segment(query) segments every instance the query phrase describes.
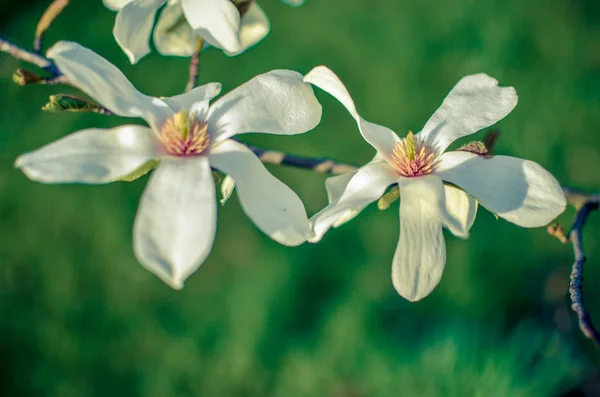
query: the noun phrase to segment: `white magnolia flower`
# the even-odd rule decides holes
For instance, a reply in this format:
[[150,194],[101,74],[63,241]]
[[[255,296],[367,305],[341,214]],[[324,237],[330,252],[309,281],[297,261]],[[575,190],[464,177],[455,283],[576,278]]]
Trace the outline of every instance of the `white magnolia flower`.
[[495,214],[522,227],[537,227],[546,225],[562,212],[566,204],[564,195],[556,179],[537,163],[507,156],[483,156],[465,151],[445,151],[452,142],[492,125],[506,116],[517,105],[517,95],[513,87],[499,87],[496,80],[484,74],[471,75],[461,79],[418,134],[409,133],[404,139],[399,138],[391,129],[365,121],[357,112],[353,100],[343,84],[331,70],[321,66],[314,69],[305,77],[305,81],[322,88],[341,102],[355,119],[363,138],[377,150],[375,158],[357,171],[328,179],[327,186],[330,204],[311,219],[315,236],[312,242],[320,240],[326,231],[349,220],[372,202],[379,199],[390,185],[398,184],[400,191],[400,237],[393,260],[392,269],[393,284],[399,294],[411,301],[416,301],[428,295],[440,281],[445,263],[445,244],[441,227],[446,227],[455,235],[466,238],[475,217],[478,202]]
[[[229,56],[237,55],[261,41],[270,31],[270,23],[262,8],[255,1],[242,0],[102,0],[107,8],[118,12],[113,31],[116,41],[129,58],[131,63],[135,63],[150,52],[149,41],[153,29],[154,44],[161,54],[175,56],[191,56],[195,51],[199,37],[207,44],[221,49]],[[165,3],[155,27],[155,15]]]
[[277,70],[257,76],[209,105],[209,101],[221,91],[220,83],[210,83],[184,94],[168,98],[154,98],[138,92],[119,70],[99,55],[74,43],[60,42],[50,49],[47,55],[73,84],[118,116],[143,118],[150,126],[126,125],[110,129],[86,129],[72,134],[17,159],[16,164],[31,179],[47,183],[81,183],[100,184],[118,180],[130,174],[149,161],[159,158],[160,164],[151,176],[141,200],[134,225],[133,240],[135,254],[141,263],[174,288],[181,288],[184,280],[204,262],[212,247],[216,226],[216,196],[211,166],[229,175],[236,181],[238,196],[243,209],[260,230],[281,244],[292,246],[299,245],[312,235],[303,203],[292,190],[268,172],[262,163],[246,146],[231,139],[234,135],[252,132],[286,135],[303,133],[315,127],[320,120],[321,108],[310,85],[303,82],[300,73],[286,70]]

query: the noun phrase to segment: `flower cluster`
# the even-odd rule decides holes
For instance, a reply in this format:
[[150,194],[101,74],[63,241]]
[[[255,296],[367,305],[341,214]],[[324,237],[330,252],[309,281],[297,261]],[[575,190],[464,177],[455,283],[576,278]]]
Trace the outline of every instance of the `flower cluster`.
[[[15,163],[30,179],[45,183],[78,183],[101,184],[127,179],[155,168],[142,195],[133,228],[133,250],[140,263],[174,288],[182,288],[184,281],[207,259],[213,244],[217,222],[217,202],[214,169],[227,175],[221,187],[227,197],[235,188],[244,212],[261,231],[280,244],[290,246],[319,241],[329,229],[347,223],[371,203],[383,197],[390,186],[400,195],[400,236],[392,262],[392,282],[399,294],[412,302],[423,298],[439,284],[446,261],[443,227],[460,238],[468,238],[479,203],[498,216],[522,227],[543,227],[564,211],[565,196],[555,178],[535,162],[471,150],[472,145],[456,151],[447,150],[454,141],[493,125],[511,113],[518,100],[514,87],[500,87],[496,80],[482,73],[462,78],[418,133],[408,132],[404,138],[385,127],[367,121],[360,116],[346,87],[330,69],[320,65],[304,76],[292,70],[274,70],[255,77],[217,99],[222,85],[212,82],[173,97],[150,97],[138,91],[117,68],[95,53],[73,42],[58,42],[46,54],[66,79],[110,112],[123,117],[144,119],[146,126],[129,124],[110,129],[84,129],[18,158]],[[229,55],[239,54],[262,39],[270,29],[264,11],[252,0],[104,0],[105,6],[118,11],[114,29],[115,38],[133,64],[148,53],[152,29],[157,50],[164,55],[191,56],[200,43],[221,49]],[[322,109],[313,91],[313,85],[329,93],[346,107],[363,137],[376,151],[373,160],[356,170],[326,180],[329,204],[310,218],[297,194],[266,170],[260,158],[235,137],[247,133],[290,135],[305,133],[319,125]],[[155,14],[162,6],[162,11],[154,27]]]
[[[117,12],[113,33],[117,42],[130,59],[131,63],[136,63],[150,52],[149,39],[152,34],[156,48],[162,55],[177,56],[192,56],[199,41],[223,50],[229,56],[237,55],[261,41],[268,33],[270,29],[269,20],[261,7],[253,0],[103,0],[106,7]],[[282,0],[293,6],[300,6],[304,0]],[[154,22],[157,11],[164,6],[155,27]]]

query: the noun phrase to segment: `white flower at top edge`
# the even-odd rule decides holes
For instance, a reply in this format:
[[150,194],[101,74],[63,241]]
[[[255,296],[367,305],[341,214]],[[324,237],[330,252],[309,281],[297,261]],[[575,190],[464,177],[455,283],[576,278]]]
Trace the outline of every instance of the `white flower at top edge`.
[[[129,58],[131,63],[135,63],[150,52],[149,39],[153,32],[154,43],[160,54],[174,56],[191,56],[195,51],[199,37],[207,44],[223,50],[229,56],[237,55],[261,41],[270,31],[270,23],[262,8],[253,0],[103,0],[106,7],[118,12],[113,31],[116,41]],[[301,6],[302,0],[288,0],[284,2],[294,6]],[[162,10],[155,27],[154,21],[158,10],[166,4]]]
[[357,112],[352,98],[339,78],[328,68],[320,66],[308,73],[304,80],[326,91],[340,101],[355,119],[363,138],[376,149],[377,154],[373,160],[356,171],[328,179],[326,183],[330,204],[312,218],[311,222],[315,235],[313,242],[319,241],[327,230],[350,220],[372,202],[379,199],[390,185],[397,184],[400,190],[400,237],[392,263],[392,282],[399,294],[411,301],[417,301],[427,296],[440,281],[446,260],[442,227],[446,227],[455,235],[466,238],[476,215],[477,202],[500,217],[523,227],[537,227],[546,225],[564,211],[566,203],[562,190],[555,178],[537,163],[507,156],[483,156],[465,151],[446,151],[447,147],[458,138],[469,135],[494,124],[511,112],[519,100],[513,87],[499,87],[496,80],[484,74],[466,76],[458,82],[420,132],[400,138],[390,129],[364,120]]
[[223,172],[234,179],[242,208],[260,230],[281,244],[292,246],[299,245],[312,236],[304,206],[297,195],[288,187],[269,173],[259,159],[245,146],[229,138],[237,134],[256,132],[285,135],[300,134],[314,128],[320,120],[321,108],[309,83],[303,82],[300,73],[287,70],[276,70],[257,76],[209,105],[209,101],[220,93],[221,84],[211,83],[194,89],[184,94],[168,98],[158,98],[147,96],[137,91],[119,70],[99,55],[75,43],[59,42],[49,50],[47,55],[73,84],[116,115],[142,118],[151,126],[125,125],[110,129],[88,129],[76,132],[17,159],[15,164],[31,179],[46,183],[106,183],[118,180],[130,174],[149,161],[157,159],[161,161],[151,176],[140,202],[134,226],[133,243],[136,256],[142,264],[174,288],[181,288],[184,280],[200,266],[211,251],[216,228],[216,196],[211,166]]

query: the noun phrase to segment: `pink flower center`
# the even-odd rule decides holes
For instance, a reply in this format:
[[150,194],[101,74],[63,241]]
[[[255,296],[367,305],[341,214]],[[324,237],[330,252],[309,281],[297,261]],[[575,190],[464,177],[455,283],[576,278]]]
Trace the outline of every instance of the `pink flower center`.
[[160,138],[163,144],[164,150],[169,154],[176,156],[197,156],[203,154],[209,146],[210,141],[210,137],[208,133],[208,125],[206,121],[190,117],[186,111],[180,111],[171,118],[166,121],[160,132]]
[[392,153],[392,165],[398,173],[405,177],[414,177],[426,175],[433,172],[436,161],[436,156],[431,147],[423,143],[418,143],[412,132],[411,132],[395,146]]

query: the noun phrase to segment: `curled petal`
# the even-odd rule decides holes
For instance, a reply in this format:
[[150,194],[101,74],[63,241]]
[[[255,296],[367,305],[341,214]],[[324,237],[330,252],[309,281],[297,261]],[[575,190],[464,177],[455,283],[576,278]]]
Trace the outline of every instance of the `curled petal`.
[[270,28],[270,23],[264,11],[256,2],[252,2],[247,11],[242,18],[241,22],[240,37],[240,51],[236,53],[226,53],[231,56],[237,55],[261,41],[269,32]]
[[221,83],[209,83],[193,89],[186,93],[171,97],[160,98],[175,112],[182,110],[190,111],[193,107],[195,105],[199,103],[206,103],[220,93],[221,89]]
[[303,80],[322,89],[332,95],[346,108],[356,121],[363,138],[377,150],[388,162],[391,161],[391,155],[396,144],[399,140],[398,136],[391,130],[385,127],[364,120],[358,113],[353,100],[343,83],[331,70],[324,66],[318,66],[310,71]]
[[158,168],[154,171],[142,196],[134,224],[133,244],[136,256],[141,264],[173,288],[182,289],[184,280],[199,268],[212,249],[216,228],[216,202],[214,181],[207,157],[183,158],[164,158]]
[[439,178],[432,176],[426,176],[407,180],[400,187],[401,200],[400,209],[400,236],[392,264],[392,278],[393,284],[398,293],[409,301],[417,301],[427,296],[438,284],[441,279],[446,259],[445,243],[442,231],[443,224],[440,203],[443,199],[443,191]]
[[133,65],[150,52],[149,41],[157,9],[164,4],[167,0],[133,0],[125,5],[118,13],[114,24],[113,34],[118,44],[128,57]]
[[517,93],[513,87],[498,87],[498,81],[485,74],[477,74],[463,77],[453,88],[444,100],[442,104],[429,119],[418,136],[440,154],[454,141],[461,137],[469,135],[494,124],[502,119],[512,111],[516,105],[518,100]]
[[359,170],[348,172],[342,174],[327,178],[325,184],[329,204],[340,199],[346,188],[349,183]]
[[47,56],[55,62],[59,70],[76,86],[103,106],[119,116],[130,117],[140,117],[146,120],[151,126],[155,126],[174,113],[163,101],[140,93],[115,66],[102,57],[92,51],[73,42],[60,41],[48,50]]
[[[346,189],[346,187],[352,178],[358,171],[358,169],[355,171],[349,172],[331,177],[327,178],[325,182],[327,195],[328,197],[328,202],[331,203],[338,200]],[[377,153],[372,160],[368,164],[379,162],[383,161],[383,158]]]
[[235,182],[231,176],[227,175],[226,175],[223,180],[221,184],[221,195],[222,197],[220,201],[221,205],[225,205],[226,203],[230,198],[235,188]]
[[111,182],[129,174],[156,156],[153,133],[149,128],[135,125],[127,125],[109,129],[89,129],[76,132],[32,152],[20,156],[15,162],[15,166],[21,169],[30,179],[45,183],[80,183],[99,184]]
[[190,56],[195,52],[198,36],[191,27],[185,17],[180,3],[168,4],[161,12],[153,33],[153,37],[155,45],[159,53],[163,55],[178,56]]
[[253,132],[286,135],[300,134],[310,130],[318,124],[321,117],[322,109],[310,85],[302,81],[302,74],[289,70],[275,70],[260,75],[243,84],[220,98],[211,106],[208,117],[209,128],[214,137],[216,143],[224,140],[236,134]]
[[187,21],[194,31],[208,43],[213,46],[224,50],[229,53],[234,54],[241,51],[241,46],[239,38],[240,28],[240,15],[234,4],[229,0],[181,0],[181,5]]
[[309,227],[308,218],[304,206],[299,198],[291,189],[268,172],[262,163],[246,146],[231,140],[226,140],[211,150],[210,157],[211,165],[230,176],[235,182],[236,190],[243,210],[259,229],[276,241],[286,246],[294,246],[304,243],[312,234]]
[[[329,193],[330,199],[336,199],[310,219],[311,225],[315,235],[310,241],[318,242],[331,227],[336,227],[350,220],[371,203],[379,199],[390,185],[398,182],[399,177],[385,161],[380,160],[369,163],[352,173],[352,177],[343,189],[343,193],[339,193],[348,174],[336,177],[334,182],[330,183]],[[331,185],[336,185],[333,189]]]
[[117,11],[121,9],[127,4],[134,0],[103,0],[103,4],[108,8],[113,11]]
[[457,236],[463,238],[469,238],[469,231],[473,224],[476,216],[478,204],[475,199],[461,189],[451,185],[445,184],[444,188],[446,203],[446,210],[448,214],[458,221],[460,228],[456,230],[450,230]]
[[441,157],[440,164],[436,173],[444,180],[453,183],[473,196],[485,207],[490,211],[507,220],[523,227],[536,227],[545,226],[564,211],[566,204],[565,196],[560,186],[554,177],[537,163],[526,160],[504,156],[494,156],[490,158],[484,158],[472,153],[458,151],[445,153]]

